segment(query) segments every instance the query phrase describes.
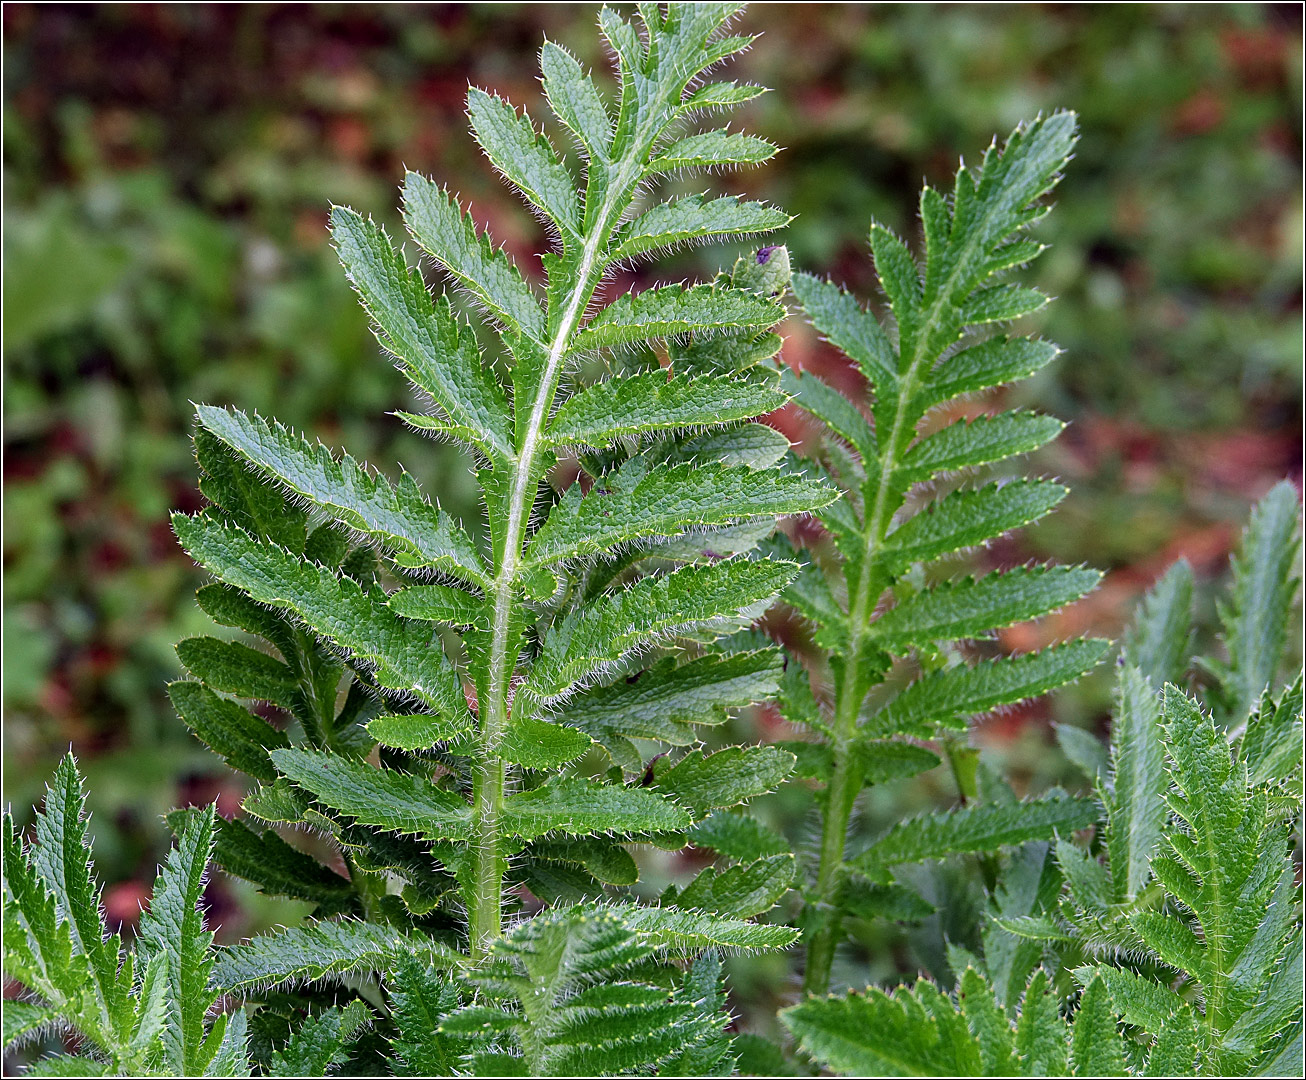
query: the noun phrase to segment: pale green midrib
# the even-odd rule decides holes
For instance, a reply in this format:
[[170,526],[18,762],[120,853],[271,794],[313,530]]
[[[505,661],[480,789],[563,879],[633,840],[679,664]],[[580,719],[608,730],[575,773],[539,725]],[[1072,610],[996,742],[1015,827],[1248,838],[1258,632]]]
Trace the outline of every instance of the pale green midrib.
[[603,259],[616,219],[643,171],[643,158],[671,120],[651,124],[643,140],[633,135],[625,166],[606,190],[603,206],[584,245],[572,295],[551,346],[519,453],[512,459],[513,477],[500,566],[493,583],[493,607],[487,695],[481,727],[481,758],[473,783],[479,847],[469,933],[473,956],[478,955],[488,939],[499,936],[500,877],[497,858],[499,821],[502,811],[505,774],[503,761],[494,754],[507,723],[508,689],[512,666],[507,655],[510,621],[527,514],[534,503],[535,470],[543,426],[555,398],[562,365],[582,315],[608,264]]
[[[850,606],[847,655],[850,659],[836,693],[833,754],[834,761],[823,831],[817,883],[818,903],[831,906],[839,867],[842,863],[849,815],[841,809],[852,804],[842,796],[848,780],[848,747],[856,732],[856,720],[861,702],[855,699],[856,661],[867,629],[874,564],[889,523],[884,520],[893,477],[899,465],[898,452],[905,421],[923,365],[934,358],[921,355],[920,350],[934,321],[940,317],[962,268],[967,265],[984,231],[976,226],[971,242],[965,244],[948,277],[938,287],[934,299],[917,325],[909,364],[898,385],[898,401],[889,441],[885,445],[878,487],[871,515],[867,518],[866,541],[854,604]],[[825,992],[828,988],[808,986],[807,991]]]
[[[103,1047],[109,1053],[119,1057],[130,1054],[130,1031],[122,1032],[109,1002],[115,988],[111,982],[106,986],[103,973],[93,954],[107,949],[112,937],[100,937],[89,942],[84,940],[80,927],[70,911],[66,920],[72,938],[88,959],[94,996],[100,1015],[94,1019],[100,1029]],[[62,852],[60,859],[62,872],[58,887],[50,889],[50,893],[57,898],[61,890],[65,899],[72,892],[67,887],[68,864],[66,829],[60,828],[59,846]],[[65,805],[69,804],[66,788],[62,793]],[[66,812],[60,809],[59,816],[66,820]],[[81,821],[81,810],[76,813],[77,822]],[[71,910],[71,902],[63,905]]]

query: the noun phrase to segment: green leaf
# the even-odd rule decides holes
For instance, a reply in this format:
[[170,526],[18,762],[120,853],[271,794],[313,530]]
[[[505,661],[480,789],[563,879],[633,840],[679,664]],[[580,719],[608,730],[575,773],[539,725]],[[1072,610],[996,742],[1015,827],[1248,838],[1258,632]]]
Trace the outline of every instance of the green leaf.
[[881,918],[904,922],[918,922],[935,913],[936,908],[913,890],[898,884],[882,884],[869,882],[859,877],[845,877],[840,883],[836,897],[839,910],[850,916],[865,919]]
[[784,212],[760,202],[742,202],[732,195],[706,201],[701,196],[693,195],[656,205],[618,230],[608,255],[614,262],[710,237],[740,238],[784,228],[792,219]]
[[166,1062],[177,1075],[198,1075],[207,1063],[203,1057],[205,1016],[216,996],[208,991],[214,961],[210,951],[213,935],[206,930],[200,905],[212,846],[215,812],[212,806],[184,817],[183,827],[155,884],[148,911],[141,918],[138,936],[138,952],[145,958],[163,955],[168,1020],[161,1033]]
[[932,373],[920,392],[914,406],[918,413],[933,405],[941,403],[963,394],[974,393],[1033,375],[1057,357],[1059,350],[1055,345],[1038,339],[995,336],[962,350],[946,360]]
[[532,769],[553,769],[569,763],[584,755],[591,747],[592,741],[589,735],[574,728],[546,720],[529,717],[513,717],[502,741],[496,751],[504,760]]
[[748,618],[753,611],[759,614],[793,576],[793,564],[735,559],[710,566],[687,566],[661,578],[645,578],[556,623],[544,639],[540,654],[519,694],[528,693],[542,700],[556,699],[635,648],[643,647],[671,634],[732,619]]
[[253,467],[282,484],[296,496],[308,499],[338,520],[393,549],[402,565],[436,568],[479,586],[486,584],[483,565],[467,535],[448,516],[426,501],[407,472],[394,487],[382,476],[372,474],[347,454],[337,460],[325,446],[312,444],[274,421],[271,425],[256,416],[252,418],[239,411],[201,405],[196,408],[201,424],[243,456]]
[[1300,547],[1300,507],[1295,488],[1289,481],[1280,482],[1254,509],[1233,564],[1234,585],[1230,609],[1221,612],[1229,656],[1228,668],[1221,677],[1235,723],[1240,723],[1257,702],[1263,690],[1272,686],[1284,651],[1291,611],[1300,583],[1295,571]]
[[375,322],[382,345],[393,354],[402,370],[445,413],[450,434],[470,442],[493,460],[502,460],[512,453],[510,427],[502,391],[484,372],[475,338],[469,327],[459,325],[447,300],[434,305],[418,272],[409,269],[391,244],[383,229],[348,209],[335,207],[331,216],[333,234],[340,258],[367,311]]
[[742,747],[733,746],[705,756],[702,750],[693,750],[657,777],[657,789],[691,811],[696,819],[703,818],[714,809],[731,807],[777,788],[794,768],[796,760],[793,754],[773,746]]
[[22,1075],[36,1077],[87,1077],[111,1075],[110,1066],[93,1058],[76,1055],[60,1054],[41,1059],[28,1068]]
[[934,586],[902,601],[871,624],[872,635],[894,651],[935,641],[977,637],[987,632],[1044,615],[1086,595],[1102,577],[1098,571],[1080,567],[1025,567],[976,579],[968,577]]
[[875,879],[884,868],[907,862],[919,862],[971,851],[988,851],[1033,840],[1047,839],[1058,831],[1066,833],[1098,822],[1099,812],[1094,800],[1054,793],[1039,798],[1010,804],[985,803],[909,819],[895,825],[850,865]]
[[[218,816],[215,820],[216,830],[214,860],[225,872],[253,883],[266,895],[284,896],[316,903],[318,915],[330,915],[354,911],[358,903],[353,884],[310,856],[291,846],[272,829],[257,832],[240,820],[226,820]],[[174,815],[169,815],[170,825]]]
[[794,878],[796,868],[793,854],[784,854],[761,859],[749,864],[740,864],[719,870],[714,867],[705,868],[684,889],[663,896],[663,903],[677,907],[742,918],[749,918],[770,910],[788,890]]
[[759,470],[771,469],[785,457],[790,447],[787,437],[775,429],[762,423],[748,423],[701,435],[677,443],[668,451],[667,462],[673,464],[688,461],[717,461],[726,466],[743,465]]
[[347,1046],[371,1020],[370,1011],[361,1000],[356,999],[343,1009],[331,1008],[307,1017],[292,1034],[284,1047],[273,1052],[268,1063],[268,1074],[272,1076],[325,1076],[349,1060]]
[[1066,840],[1058,839],[1056,849],[1058,867],[1066,880],[1070,894],[1076,904],[1084,909],[1100,912],[1108,909],[1113,901],[1112,879],[1109,870],[1090,853]]
[[1067,758],[1087,777],[1096,781],[1107,773],[1109,761],[1109,749],[1099,738],[1090,731],[1075,727],[1068,723],[1054,724],[1058,745]]
[[670,285],[622,295],[598,312],[578,335],[575,348],[581,350],[624,345],[691,332],[705,332],[744,329],[763,330],[784,319],[784,308],[774,301],[744,290],[705,284],[692,286]]
[[497,170],[520,190],[529,202],[545,213],[565,236],[576,236],[579,224],[579,212],[574,180],[545,137],[536,132],[529,118],[500,98],[473,87],[468,90],[467,111],[475,137]]
[[1040,967],[1032,975],[1022,1001],[1016,1031],[1015,1048],[1023,1076],[1059,1076],[1068,1074],[1069,1031],[1060,1014],[1058,1001],[1049,990],[1049,979],[1046,970]]
[[622,906],[617,909],[624,924],[636,932],[641,941],[660,949],[690,951],[708,948],[724,948],[748,951],[782,949],[794,944],[799,933],[789,927],[761,924],[678,909],[646,907]]
[[487,1048],[470,1055],[475,1069],[495,1075],[590,1075],[659,1072],[677,1074],[677,1060],[718,1061],[729,1054],[721,1033],[728,1019],[718,990],[719,966],[710,958],[697,960],[681,986],[672,991],[632,980],[627,972],[654,950],[623,921],[626,909],[608,910],[585,907],[556,908],[525,922],[494,943],[488,962],[468,976],[481,990],[480,1003],[457,1010],[442,1020],[441,1033],[469,1037]]
[[232,1012],[222,1015],[216,1020],[209,1036],[210,1040],[214,1039],[215,1033],[220,1034],[221,1039],[205,1072],[205,1077],[243,1077],[253,1074],[247,1047],[247,1017],[244,1009],[237,1009]]
[[15,828],[12,815],[6,812],[3,817],[4,942],[4,970],[50,1002],[80,1002],[90,998],[91,971],[86,956],[74,943],[72,922],[61,915],[48,885],[34,864],[34,852],[22,842]]
[[995,999],[993,990],[982,974],[972,967],[968,967],[961,973],[958,990],[959,1006],[972,1035],[978,1043],[984,1076],[1010,1076],[1014,1070],[1014,1043],[1013,1034],[1006,1015]]
[[863,310],[853,296],[829,282],[801,273],[793,277],[793,289],[804,311],[825,339],[856,362],[864,376],[880,396],[890,394],[897,384],[896,370],[897,366],[890,341],[872,314]]
[[781,670],[781,656],[773,649],[723,655],[710,653],[679,665],[671,658],[663,660],[629,680],[621,680],[578,696],[568,703],[565,715],[566,723],[585,731],[602,743],[613,737],[656,739],[676,745],[687,745],[697,738],[688,724],[718,724],[725,720],[727,710],[765,700],[775,692]]
[[403,200],[405,221],[417,244],[498,320],[512,331],[540,338],[545,331],[544,314],[532,291],[513,262],[502,249],[496,249],[486,233],[478,233],[474,223],[448,191],[419,174],[410,171],[405,175]]
[[859,735],[850,746],[851,755],[858,762],[862,775],[862,784],[869,785],[883,783],[890,780],[914,776],[937,767],[940,763],[940,758],[930,750],[906,742],[872,739]]
[[1285,779],[1302,764],[1303,726],[1303,676],[1300,672],[1293,684],[1282,693],[1277,702],[1267,693],[1262,696],[1258,709],[1250,716],[1240,747],[1240,752],[1249,769],[1250,780],[1254,784]]
[[1190,974],[1199,980],[1213,981],[1219,974],[1207,964],[1203,944],[1192,929],[1184,923],[1153,912],[1143,912],[1132,917],[1131,924],[1147,947],[1163,962],[1176,969]]
[[1188,666],[1193,586],[1193,572],[1186,560],[1181,559],[1173,564],[1145,596],[1136,613],[1134,621],[1126,635],[1123,652],[1127,662],[1134,665],[1154,688],[1158,689],[1166,682],[1179,682]]
[[485,606],[483,601],[460,589],[441,585],[419,585],[399,589],[389,595],[388,603],[392,610],[405,617],[445,623],[461,627],[474,626],[482,620]]
[[682,172],[686,170],[723,168],[733,166],[760,164],[770,159],[777,151],[776,146],[764,139],[750,135],[719,129],[686,137],[673,142],[654,157],[648,167],[650,173]]
[[911,562],[929,560],[988,541],[1043,517],[1059,504],[1069,491],[1062,485],[1048,480],[1017,480],[1003,485],[995,483],[979,489],[954,492],[909,519],[889,534],[884,547],[885,559],[894,566],[904,566]]
[[750,84],[740,84],[733,82],[715,82],[696,88],[682,103],[682,109],[686,111],[702,111],[728,107],[747,102],[767,92],[766,88]]
[[1069,112],[1057,112],[1016,129],[999,152],[996,144],[986,151],[981,168],[972,173],[964,166],[958,171],[950,234],[946,249],[927,261],[925,300],[939,315],[936,325],[930,327],[927,353],[936,353],[952,341],[965,321],[963,301],[997,267],[1011,262],[999,251],[1010,235],[1040,217],[1040,210],[1029,205],[1054,187],[1076,141],[1077,116]]
[[919,328],[922,298],[919,267],[902,240],[882,225],[873,222],[870,232],[870,244],[878,277],[898,326],[900,354],[910,354]]
[[412,752],[431,749],[438,744],[456,739],[473,728],[469,717],[463,717],[453,722],[443,717],[418,713],[397,715],[383,715],[375,717],[368,722],[367,731],[376,741],[385,746]]
[[254,601],[241,591],[224,583],[211,583],[200,587],[195,596],[201,609],[220,625],[235,627],[265,638],[285,657],[295,656],[299,647],[294,629],[289,624],[284,615]]
[[1109,822],[1107,845],[1119,900],[1134,901],[1150,876],[1150,866],[1167,820],[1163,798],[1169,783],[1165,768],[1160,698],[1139,669],[1128,664],[1119,672],[1119,688],[1111,741],[1110,793],[1104,796]]
[[266,721],[233,702],[223,698],[198,682],[179,681],[169,684],[168,693],[173,706],[193,733],[235,769],[257,779],[272,783],[276,778],[276,772],[268,756],[268,750],[289,746],[288,737]]
[[[1156,910],[1134,914],[1129,923],[1156,957],[1202,984],[1206,1030],[1228,1035],[1209,1048],[1211,1071],[1231,1073],[1265,1050],[1294,1017],[1301,975],[1292,968],[1298,961],[1295,872],[1278,816],[1270,812],[1266,790],[1250,786],[1246,763],[1231,751],[1228,739],[1186,694],[1168,684],[1162,695],[1162,714],[1173,785],[1165,797],[1180,824],[1166,832],[1173,857],[1155,857],[1151,869],[1164,888],[1192,916],[1191,920]],[[1286,971],[1288,980],[1281,990],[1275,987]]]
[[787,398],[778,389],[760,382],[747,382],[731,376],[668,377],[661,369],[623,378],[604,381],[583,389],[567,401],[549,424],[546,437],[549,446],[585,445],[603,447],[620,437],[674,429],[720,425],[753,418],[780,407]]
[[523,567],[543,566],[578,557],[598,554],[624,544],[678,535],[686,529],[729,525],[761,517],[769,518],[805,512],[830,501],[836,493],[815,482],[792,476],[779,476],[741,466],[731,468],[715,465],[648,466],[637,458],[623,468],[598,479],[588,495],[582,495],[578,484],[567,492],[532,539],[522,563]]
[[844,997],[810,998],[781,1012],[780,1017],[804,1051],[822,1065],[837,1072],[855,1076],[978,1076],[982,1071],[980,1047],[961,1016],[933,986],[920,979],[914,988],[899,986],[891,995],[873,987]]
[[1303,941],[1299,926],[1285,949],[1264,989],[1263,997],[1229,1027],[1224,1040],[1225,1049],[1233,1052],[1254,1053],[1274,1047],[1294,1020],[1300,1020],[1305,983],[1303,977]]
[[613,136],[611,118],[595,84],[568,51],[552,42],[546,42],[541,51],[540,57],[544,89],[552,110],[584,146],[591,161],[608,161]]
[[639,880],[638,866],[627,850],[619,844],[604,839],[590,837],[586,838],[535,842],[531,846],[530,851],[533,858],[578,865],[604,884],[630,886]]
[[422,777],[375,767],[334,754],[293,748],[272,751],[271,757],[280,772],[313,795],[325,805],[356,820],[359,824],[377,827],[405,835],[416,835],[435,840],[468,840],[471,836],[472,808],[457,795],[437,787]]
[[1123,1076],[1127,1074],[1125,1055],[1107,985],[1097,977],[1085,989],[1074,1021],[1071,1045],[1070,1062],[1073,1075],[1088,1077],[1102,1077]]
[[690,841],[696,847],[712,849],[725,857],[743,862],[748,862],[790,852],[790,844],[785,838],[746,814],[716,811],[693,826],[689,834]]
[[290,709],[297,699],[299,688],[298,680],[287,665],[271,656],[237,642],[229,642],[209,637],[183,639],[176,647],[179,659],[197,677],[216,690],[249,699],[263,700]]
[[1127,969],[1097,964],[1083,966],[1074,970],[1075,979],[1085,988],[1098,979],[1105,985],[1116,1013],[1127,1023],[1135,1025],[1150,1033],[1161,1033],[1170,1023],[1181,1020],[1181,1014],[1192,1012],[1187,1003],[1171,988],[1152,981]]
[[304,511],[287,504],[272,482],[246,468],[237,454],[209,432],[201,429],[193,434],[196,458],[202,472],[200,489],[205,498],[243,528],[297,551],[304,546],[306,534],[306,516]]
[[529,840],[552,833],[575,836],[606,834],[626,835],[649,832],[668,832],[686,828],[692,821],[689,815],[657,792],[649,789],[593,782],[574,776],[560,776],[537,788],[515,793],[505,798],[500,824],[505,833]]
[[1016,455],[1032,452],[1053,439],[1064,429],[1065,424],[1056,418],[1029,412],[1013,411],[956,422],[917,442],[904,457],[895,477],[899,482],[913,483],[927,480],[942,473],[994,463]]
[[3,1046],[7,1051],[13,1044],[26,1037],[30,1037],[48,1025],[52,1025],[58,1021],[59,1015],[56,1010],[32,1002],[6,999],[3,1011]]
[[[124,1017],[129,1006],[118,978],[119,938],[107,937],[99,909],[100,889],[93,876],[84,810],[85,796],[75,762],[70,752],[60,762],[46,791],[42,812],[37,815],[32,863],[52,897],[59,921],[68,925],[73,949],[88,960],[101,1022],[107,1026]],[[57,948],[59,944],[48,922],[38,941],[44,957],[47,945]],[[46,960],[68,963],[55,955]]]
[[404,955],[386,974],[386,983],[396,1034],[391,1043],[397,1057],[394,1070],[397,1076],[435,1076],[452,1075],[458,1071],[467,1048],[467,1041],[440,1030],[442,1021],[461,1006],[461,998],[456,984],[443,971],[430,971],[416,956]]
[[416,957],[429,969],[457,966],[459,955],[425,936],[377,923],[342,921],[313,923],[256,937],[219,953],[213,974],[214,986],[230,993],[318,980],[354,972],[383,972],[405,957]]
[[1188,1076],[1198,1072],[1198,1059],[1201,1043],[1197,1025],[1197,1019],[1191,1009],[1186,1008],[1169,1017],[1161,1029],[1148,1056],[1144,1076],[1155,1077]]
[[937,723],[960,729],[968,717],[1036,696],[1077,679],[1097,665],[1107,653],[1109,641],[1086,638],[1021,656],[992,659],[969,667],[962,665],[925,675],[907,687],[881,712],[873,716],[864,729],[870,734],[899,732],[929,737]]
[[801,375],[786,367],[782,371],[782,385],[798,406],[820,419],[824,424],[867,458],[873,457],[876,436],[868,421],[848,398],[825,382],[811,374]]
[[276,546],[257,541],[242,531],[199,518],[173,515],[173,527],[189,554],[213,573],[244,590],[257,601],[293,611],[311,627],[360,659],[375,665],[375,679],[381,686],[414,694],[454,721],[466,714],[466,703],[458,677],[446,658],[437,633],[426,625],[401,620],[377,596],[363,591],[354,581],[313,565]]
[[998,284],[979,289],[971,295],[961,309],[960,322],[967,326],[973,326],[1010,321],[1038,311],[1048,303],[1048,297],[1037,290],[1013,284]]

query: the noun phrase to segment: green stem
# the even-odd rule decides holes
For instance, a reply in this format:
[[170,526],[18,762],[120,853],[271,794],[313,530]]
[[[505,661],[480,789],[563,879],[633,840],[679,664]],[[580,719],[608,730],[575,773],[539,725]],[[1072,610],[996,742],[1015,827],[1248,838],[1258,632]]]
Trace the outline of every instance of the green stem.
[[350,881],[362,905],[364,917],[369,922],[383,921],[380,904],[387,893],[384,881],[376,875],[359,870],[353,860],[346,851],[343,858],[349,873]]
[[492,613],[488,692],[481,705],[480,758],[473,776],[473,810],[476,841],[474,883],[468,915],[472,959],[482,958],[502,931],[501,910],[504,861],[500,852],[500,826],[507,767],[496,751],[509,724],[511,685],[517,656],[510,654],[512,612],[520,601],[518,577],[528,519],[540,483],[543,429],[553,409],[564,366],[585,311],[607,269],[606,252],[612,234],[643,173],[645,160],[662,129],[654,124],[640,130],[628,155],[605,172],[594,165],[586,200],[602,192],[601,204],[590,222],[579,256],[572,287],[552,338],[533,403],[512,464],[504,539],[490,594]]
[[972,786],[967,783],[958,760],[958,741],[955,737],[948,735],[942,741],[942,747],[956,786],[958,790],[959,802],[961,806],[965,807],[974,792],[968,789]]
[[502,933],[501,918],[503,861],[499,849],[499,820],[502,810],[506,770],[503,760],[487,755],[476,767],[473,778],[473,805],[480,845],[475,854],[475,877],[473,903],[469,912],[469,938],[473,960],[483,958],[490,945]]
[[875,604],[888,581],[876,563],[892,517],[892,481],[899,457],[910,441],[914,430],[904,423],[916,390],[919,360],[914,360],[900,382],[894,422],[881,463],[875,497],[866,520],[865,545],[856,591],[850,606],[849,637],[842,674],[836,686],[832,752],[833,765],[822,831],[816,890],[818,927],[809,944],[803,990],[814,995],[828,992],[834,952],[842,936],[841,916],[835,903],[850,818],[861,783],[861,771],[852,759],[851,748],[857,732],[857,718],[867,687],[865,675],[867,633]]

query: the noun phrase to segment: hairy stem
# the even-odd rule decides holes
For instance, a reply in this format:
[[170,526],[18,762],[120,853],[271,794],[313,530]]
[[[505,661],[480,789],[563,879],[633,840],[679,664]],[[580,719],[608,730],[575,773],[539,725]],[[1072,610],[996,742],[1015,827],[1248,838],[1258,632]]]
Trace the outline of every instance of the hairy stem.
[[822,830],[817,883],[817,903],[826,915],[809,947],[803,987],[808,993],[825,993],[828,989],[834,952],[841,935],[841,920],[833,901],[844,856],[848,826],[861,778],[851,758],[851,745],[856,733],[857,717],[867,686],[862,668],[865,638],[874,604],[886,582],[876,563],[892,514],[891,502],[892,478],[900,455],[913,435],[911,429],[904,430],[909,404],[915,393],[920,361],[915,360],[900,384],[894,425],[882,459],[875,500],[866,521],[862,569],[850,608],[850,638],[841,680],[837,683],[833,732],[833,769]]
[[[513,605],[519,602],[518,576],[528,518],[541,479],[540,458],[541,434],[555,402],[564,365],[584,313],[608,266],[604,252],[643,171],[644,160],[660,133],[662,127],[651,125],[635,148],[614,169],[616,176],[603,186],[603,200],[584,242],[572,287],[549,352],[512,467],[504,540],[492,587],[493,609],[488,695],[481,709],[481,760],[474,777],[473,802],[477,837],[475,883],[470,922],[472,958],[480,958],[502,931],[500,915],[503,865],[499,852],[499,820],[502,810],[507,766],[497,755],[497,748],[507,727],[510,710],[510,690],[517,657],[509,655]],[[597,194],[600,171],[596,165],[587,195]]]

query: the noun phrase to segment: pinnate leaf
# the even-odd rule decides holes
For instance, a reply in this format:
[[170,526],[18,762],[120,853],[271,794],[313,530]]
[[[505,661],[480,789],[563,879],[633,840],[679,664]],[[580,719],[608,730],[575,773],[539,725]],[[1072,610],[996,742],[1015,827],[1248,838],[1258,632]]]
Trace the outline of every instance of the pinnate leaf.
[[250,464],[297,495],[310,500],[337,519],[392,548],[406,565],[434,567],[479,585],[485,582],[483,567],[468,536],[456,524],[424,498],[406,472],[395,486],[344,454],[338,461],[324,445],[314,445],[275,422],[270,423],[237,411],[199,405],[197,414],[204,427],[240,453]]
[[184,547],[197,561],[224,580],[245,590],[256,601],[291,610],[317,632],[361,659],[375,665],[375,677],[382,686],[413,694],[454,720],[466,714],[466,703],[457,675],[444,654],[438,635],[432,628],[402,620],[372,593],[365,592],[352,580],[298,558],[279,547],[255,539],[240,530],[199,517],[173,516],[173,526]]
[[419,245],[498,319],[511,330],[538,338],[544,331],[544,314],[537,300],[515,265],[502,250],[494,248],[487,234],[478,232],[473,222],[447,190],[416,173],[407,172],[404,184],[404,213],[407,226]]
[[702,376],[695,378],[669,378],[660,370],[597,383],[577,393],[563,405],[546,430],[550,446],[584,445],[602,447],[621,437],[672,429],[713,426],[753,418],[780,407],[787,399],[779,389],[760,382],[747,382],[728,376]]

